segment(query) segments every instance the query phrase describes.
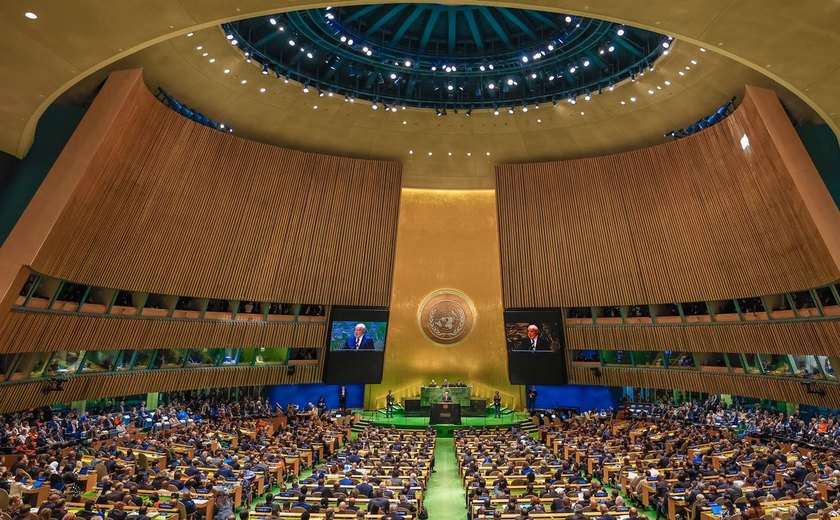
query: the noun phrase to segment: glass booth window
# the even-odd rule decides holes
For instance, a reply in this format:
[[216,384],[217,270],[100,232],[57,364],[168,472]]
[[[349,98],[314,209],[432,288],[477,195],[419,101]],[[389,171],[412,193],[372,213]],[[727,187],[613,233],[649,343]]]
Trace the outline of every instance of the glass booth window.
[[600,359],[598,350],[576,350],[572,352],[572,361],[582,363],[599,363]]
[[635,362],[635,366],[640,367],[648,367],[659,368],[663,366],[663,356],[662,352],[648,351],[633,351],[633,357]]
[[664,351],[664,357],[666,366],[670,368],[695,368],[695,361],[691,352]]
[[136,358],[132,368],[132,370],[143,370],[150,369],[155,367],[150,365],[155,357],[155,349],[150,349],[148,350],[143,350],[137,351]]
[[199,350],[191,350],[188,357],[187,363],[187,367],[203,367],[214,366],[217,364],[225,349],[201,349]]
[[818,361],[821,365],[826,379],[831,380],[837,380],[830,358],[826,356],[816,356]]
[[156,367],[164,369],[175,369],[183,367],[186,359],[186,355],[184,350],[159,350],[158,353]]
[[790,356],[793,363],[793,371],[795,376],[804,378],[817,379],[824,379],[817,359],[814,355],[793,355]]
[[79,303],[82,299],[86,290],[86,286],[69,282],[64,282],[62,285],[56,300],[61,301]]
[[254,349],[256,352],[255,365],[259,366],[270,365],[277,365],[286,364],[288,356],[288,348],[260,348],[258,349]]
[[33,379],[41,376],[52,353],[44,352],[38,352],[36,353],[27,353],[21,354],[15,368],[8,379],[12,381],[26,379]]
[[701,367],[706,367],[725,368],[727,367],[725,358],[725,354],[721,353],[707,353],[697,353],[696,356]]
[[97,372],[108,372],[114,369],[120,353],[119,349],[114,351],[96,351],[88,352],[85,357],[82,369],[82,373]]
[[823,287],[816,289],[817,297],[819,299],[821,306],[825,307],[829,306],[833,306],[837,305],[837,304],[830,288],[831,287]]
[[[762,375],[762,369],[761,364],[757,355],[755,354],[743,354],[744,365],[743,367],[747,374],[755,374]],[[730,364],[732,361],[732,355],[730,355]]]
[[767,375],[780,376],[791,376],[791,369],[786,355],[772,354],[760,354],[759,357],[763,370]]
[[632,366],[631,356],[629,351],[615,350],[617,351],[609,351],[605,350],[601,352],[601,358],[605,366]]
[[81,362],[84,352],[58,352],[53,355],[50,361],[45,374],[47,376],[57,376],[75,374],[77,371]]

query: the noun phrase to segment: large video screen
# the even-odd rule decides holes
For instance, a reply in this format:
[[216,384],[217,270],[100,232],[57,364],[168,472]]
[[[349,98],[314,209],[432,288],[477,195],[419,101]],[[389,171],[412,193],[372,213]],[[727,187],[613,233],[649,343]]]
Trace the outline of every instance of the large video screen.
[[367,321],[345,320],[339,321],[335,320],[330,323],[330,350],[354,352],[365,351],[384,351],[385,341],[387,330],[387,321]]
[[508,363],[509,379],[512,384],[532,384],[561,385],[567,383],[564,335],[560,309],[524,309],[522,310],[509,310],[504,312],[505,336],[508,352]]
[[558,352],[562,347],[562,329],[560,325],[560,311],[528,310],[530,311],[505,311],[505,332],[508,351],[514,352],[541,353]]
[[335,307],[331,310],[328,343],[329,347],[325,361],[324,382],[330,384],[373,384],[381,382],[384,362],[384,352],[386,345],[389,312],[385,309]]

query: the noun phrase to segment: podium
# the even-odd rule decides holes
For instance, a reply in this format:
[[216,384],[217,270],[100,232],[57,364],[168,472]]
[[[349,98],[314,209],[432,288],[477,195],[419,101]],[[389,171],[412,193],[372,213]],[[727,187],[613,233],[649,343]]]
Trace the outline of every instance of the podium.
[[420,406],[425,407],[430,406],[434,403],[440,402],[445,391],[449,392],[453,402],[457,403],[465,407],[469,407],[471,398],[471,388],[467,386],[463,387],[421,387],[420,392]]
[[435,403],[430,405],[430,418],[429,423],[430,425],[439,424],[452,424],[461,425],[461,406],[457,403]]

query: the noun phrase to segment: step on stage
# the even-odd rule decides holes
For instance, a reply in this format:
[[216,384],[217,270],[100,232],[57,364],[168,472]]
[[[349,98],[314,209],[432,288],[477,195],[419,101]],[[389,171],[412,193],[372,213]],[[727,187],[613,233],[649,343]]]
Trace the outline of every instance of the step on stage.
[[[413,398],[411,399],[405,399],[403,404],[404,408],[404,412],[407,417],[430,417],[431,404],[424,405],[421,398]],[[469,399],[469,405],[461,404],[461,417],[484,417],[488,412],[486,399]]]
[[[503,407],[500,419],[493,417],[493,413],[485,411],[481,416],[462,416],[460,425],[446,424],[432,425],[440,436],[451,436],[454,429],[473,427],[510,427],[514,426],[533,427],[533,424],[526,413],[515,412]],[[393,425],[399,428],[424,428],[429,426],[429,416],[427,411],[426,416],[407,416],[400,407],[395,407],[393,418],[386,418],[385,409],[362,411],[362,418],[365,423],[377,425]]]

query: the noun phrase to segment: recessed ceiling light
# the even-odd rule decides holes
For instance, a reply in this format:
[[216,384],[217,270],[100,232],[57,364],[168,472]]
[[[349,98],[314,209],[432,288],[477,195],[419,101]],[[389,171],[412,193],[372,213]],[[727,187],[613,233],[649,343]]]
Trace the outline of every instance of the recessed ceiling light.
[[201,51],[203,48],[204,47],[200,45],[196,47],[196,50]]
[[414,151],[413,150],[409,150],[409,154],[412,155],[414,154]]
[[448,156],[452,156],[452,152],[448,152]]
[[625,105],[626,103],[626,102],[622,100],[620,103],[621,105]]
[[433,152],[429,151],[428,154],[428,156],[432,156],[433,154]]
[[267,92],[266,91],[266,89],[267,88],[264,87],[260,88],[260,92],[263,93]]
[[224,69],[224,74],[226,74],[230,73],[230,69]]
[[31,20],[34,20],[38,18],[38,16],[33,12],[26,12],[25,15],[25,17]]
[[469,157],[471,157],[472,153],[471,155],[471,152],[467,152],[466,155]]
[[215,58],[211,58],[210,60],[209,58],[209,63],[215,63],[216,59],[215,61]]
[[313,105],[313,110],[317,110],[318,109],[318,105]]
[[186,37],[187,36],[188,37],[191,37],[195,34],[193,32],[187,33]]
[[636,98],[635,97],[631,97],[630,100],[632,102],[636,102]]
[[407,125],[407,121],[405,120],[403,120],[402,123],[403,125]]
[[241,79],[241,84],[247,84],[247,79],[243,79],[242,81]]
[[538,118],[537,121],[537,123],[541,123],[542,121],[542,119]]
[[581,117],[582,116],[585,115],[585,112],[581,111],[583,112],[580,112]]
[[486,151],[486,156],[490,156],[491,155],[489,151],[487,153]]

